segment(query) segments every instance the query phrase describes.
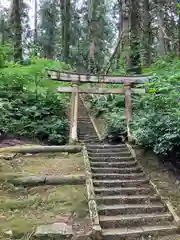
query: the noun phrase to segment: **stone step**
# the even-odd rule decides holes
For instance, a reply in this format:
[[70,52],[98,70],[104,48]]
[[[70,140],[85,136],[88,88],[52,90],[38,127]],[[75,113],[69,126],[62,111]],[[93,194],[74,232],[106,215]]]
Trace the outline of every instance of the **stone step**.
[[78,139],[79,138],[86,140],[90,140],[88,139],[93,140],[98,140],[96,139],[100,140],[99,139],[96,135],[95,137],[87,136],[82,136],[78,135]]
[[92,139],[97,139],[98,138],[97,135],[95,137],[95,133],[92,133],[87,135],[79,133],[78,136],[80,138],[87,139],[91,138]]
[[97,137],[97,135],[95,131],[91,134],[89,134],[89,132],[84,133],[86,134],[81,133],[81,131],[79,131],[78,134],[79,136],[88,137]]
[[98,204],[111,205],[116,204],[136,204],[157,203],[161,200],[159,196],[155,195],[130,195],[132,196],[126,195],[114,195],[112,196],[98,196],[97,195],[96,200]]
[[86,138],[90,137],[93,138],[97,138],[97,135],[95,133],[91,135],[87,134],[86,135],[80,134],[78,134],[79,137],[83,137]]
[[82,119],[78,119],[78,123],[77,121],[78,125],[86,125],[88,127],[93,127],[92,123],[89,121],[84,120]]
[[87,124],[84,122],[81,121],[77,123],[77,125],[80,133],[81,132],[84,134],[90,133],[88,132],[91,131],[95,133],[94,127],[92,125],[88,124]]
[[120,148],[122,151],[122,149],[125,150],[123,149],[127,150],[127,146],[124,144],[113,145],[107,144],[97,145],[99,144],[90,144],[92,145],[87,145],[87,149],[91,150],[96,149],[100,149],[115,148]]
[[150,182],[147,179],[143,178],[142,179],[134,180],[93,180],[93,183],[95,187],[119,187],[124,186],[128,187],[137,186],[141,186],[143,184],[147,184]]
[[119,157],[121,156],[117,157],[109,157],[111,156],[103,157],[90,157],[89,155],[89,159],[92,163],[92,161],[98,162],[102,162],[100,161],[105,162],[112,162],[116,161],[114,162],[119,161],[131,161],[135,159],[132,157]]
[[100,180],[115,179],[120,180],[137,179],[144,177],[145,177],[145,175],[142,171],[142,173],[133,173],[127,174],[111,173],[96,173],[92,174],[93,178],[93,179]]
[[102,148],[93,149],[89,148],[91,149],[88,148],[88,152],[93,153],[100,153],[98,152],[103,153],[105,154],[106,153],[113,153],[111,152],[119,154],[123,153],[121,154],[125,153],[123,154],[130,153],[128,150],[129,149],[122,150],[122,149],[117,147],[117,148],[108,147],[106,148],[100,149]]
[[80,138],[83,139],[84,142],[89,142],[87,141],[96,142],[98,141],[99,142],[100,141],[98,137],[92,139],[91,137],[87,138]]
[[91,133],[95,134],[96,133],[93,127],[94,126],[86,126],[83,124],[78,124],[78,126],[79,130],[80,128],[79,133],[86,135]]
[[142,172],[141,168],[140,167],[136,167],[126,168],[128,167],[120,168],[116,168],[108,167],[110,168],[103,167],[105,168],[101,167],[103,168],[97,167],[91,167],[92,174],[93,173],[123,173],[121,174],[130,173],[138,173]]
[[124,161],[120,162],[122,161],[118,162],[90,162],[91,166],[94,167],[102,167],[100,168],[105,167],[109,168],[112,167],[118,168],[127,167],[133,167],[137,166],[137,162],[136,161],[122,162]]
[[145,237],[152,236],[157,236],[155,237],[163,236],[169,234],[175,233],[178,229],[175,225],[160,225],[156,226],[145,226],[130,228],[123,228],[113,229],[115,228],[109,229],[104,229],[102,230],[103,240],[135,240],[136,238],[139,240],[141,236],[147,236]]
[[89,157],[89,161],[92,163],[93,162],[99,163],[99,162],[101,163],[102,162],[106,163],[104,162],[111,163],[117,163],[126,162],[130,162],[135,161],[134,158],[130,157],[126,158],[118,158],[120,157],[116,158],[108,158],[106,159],[102,158],[98,157],[100,158],[95,158]]
[[145,224],[149,226],[160,224],[169,224],[171,223],[169,222],[173,220],[173,216],[169,213],[155,213],[149,214],[145,213],[143,214],[134,214],[126,215],[108,216],[101,216],[101,214],[99,218],[100,220],[100,224],[102,228],[113,228],[128,227],[132,226],[135,227],[140,226],[140,227]]
[[95,140],[87,139],[89,140],[83,140],[84,143],[96,142],[99,143],[101,141],[99,139]]
[[89,117],[87,116],[80,116],[79,115],[78,120],[84,120],[88,122],[89,122]]
[[119,205],[121,204],[115,205],[99,205],[98,207],[98,211],[100,215],[107,215],[111,216],[123,214],[130,214],[151,213],[164,213],[166,210],[166,206],[161,203],[157,204],[125,204]]
[[154,194],[154,189],[153,189],[148,186],[149,187],[144,186],[146,187],[118,187],[114,188],[114,187],[111,188],[97,187],[94,188],[95,193],[100,196],[111,196],[119,194],[120,196],[120,194],[125,195],[125,194],[130,196],[134,195],[145,194],[152,194],[150,193]]
[[122,152],[118,154],[116,153],[118,152],[105,152],[105,153],[101,151],[102,152],[88,152],[89,157],[107,157],[105,158],[110,157],[131,157],[131,154],[128,152]]
[[90,136],[83,136],[85,140],[86,139],[92,139],[90,140],[96,139],[94,140],[99,139],[97,136],[98,135],[94,136],[88,135]]
[[[83,131],[82,130],[78,132],[78,135],[80,135],[84,137],[85,135],[86,137],[88,133],[88,136],[94,135],[97,133],[92,129],[93,130],[88,129],[90,130],[86,129],[87,130]],[[81,128],[82,128],[82,127],[81,126]]]

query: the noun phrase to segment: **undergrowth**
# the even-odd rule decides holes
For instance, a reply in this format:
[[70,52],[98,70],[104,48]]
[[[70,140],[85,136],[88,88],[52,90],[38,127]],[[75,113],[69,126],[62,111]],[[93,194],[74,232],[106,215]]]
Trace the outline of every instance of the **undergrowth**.
[[1,113],[0,118],[0,131],[3,136],[9,135],[22,136],[32,139],[37,139],[49,144],[63,144],[66,142],[67,130],[67,119],[66,114],[67,100],[68,96],[64,94],[57,94],[54,90],[60,84],[56,82],[55,83],[47,79],[46,68],[51,67],[57,68],[61,70],[67,70],[69,66],[58,61],[34,58],[31,60],[31,64],[27,65],[14,64],[10,62],[6,63],[3,69],[1,69],[0,76],[0,109]]
[[[152,149],[157,154],[169,156],[172,155],[179,155],[180,149],[180,99],[179,95],[180,87],[180,59],[170,55],[159,59],[148,69],[143,70],[145,73],[152,76],[150,82],[140,86],[146,89],[146,94],[137,96],[133,96],[133,120],[131,124],[132,132],[133,136],[136,140],[137,144],[142,145],[143,147]],[[102,115],[105,119],[109,129],[112,129],[114,126],[118,129],[125,125],[124,110],[124,98],[119,95],[108,98],[101,96],[90,99],[91,104],[96,110],[96,116]]]

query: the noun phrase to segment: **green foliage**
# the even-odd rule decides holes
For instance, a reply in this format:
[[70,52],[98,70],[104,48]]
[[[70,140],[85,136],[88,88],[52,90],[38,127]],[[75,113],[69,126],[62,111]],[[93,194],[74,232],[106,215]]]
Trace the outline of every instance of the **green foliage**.
[[[110,95],[107,95],[90,97],[88,100],[90,104],[90,108],[92,109],[94,108],[95,109],[95,113],[94,114],[96,118],[103,116],[104,119],[105,117],[106,125],[106,132],[107,134],[118,133],[116,134],[124,132],[126,128],[125,126],[124,107],[124,100],[123,96],[113,95],[114,94]],[[117,85],[113,84],[115,85],[111,85],[110,87],[114,87]]]
[[152,148],[156,154],[167,154],[172,151],[178,146],[180,146],[180,109],[179,111],[180,103],[179,95],[180,87],[180,72],[179,74],[180,60],[178,59],[167,56],[166,58],[160,59],[149,69],[149,73],[153,75],[151,82],[146,84],[146,89],[158,89],[158,93],[149,92],[143,96],[138,97],[134,103],[135,112],[134,116],[133,127],[133,133],[138,143],[146,147]]
[[95,117],[99,117],[103,114],[105,115],[109,113],[110,112],[115,112],[119,109],[124,107],[124,101],[123,97],[119,96],[116,96],[112,94],[113,95],[109,95],[105,96],[106,95],[100,96],[95,96],[88,99],[88,100],[90,103],[90,108],[96,107],[95,108],[96,110]]
[[126,131],[126,127],[124,113],[124,111],[121,107],[120,109],[115,111],[116,112],[110,112],[105,115],[106,121],[106,130],[107,134],[121,134]]
[[180,3],[177,3],[178,13],[180,16]]
[[[169,55],[162,58],[158,58],[151,68],[145,70],[146,74],[152,75],[151,81],[140,86],[148,91],[145,95],[133,96],[133,120],[131,124],[132,133],[138,144],[151,149],[156,153],[161,155],[165,155],[179,151],[180,147],[180,75],[180,60],[173,55]],[[125,127],[124,114],[124,107],[123,98],[118,95],[111,98],[102,100],[103,97],[94,100],[97,115],[98,112],[102,111],[108,127],[107,132],[121,131]],[[122,104],[118,104],[120,99]]]
[[4,69],[0,74],[0,107],[1,111],[0,120],[0,130],[6,133],[21,136],[25,136],[29,138],[36,138],[44,142],[51,144],[61,144],[65,143],[67,134],[67,121],[65,112],[67,104],[67,95],[59,95],[52,91],[57,86],[49,81],[48,86],[45,82],[45,68],[52,65],[52,63],[57,66],[62,70],[68,66],[54,61],[41,59],[32,59],[32,64],[28,66],[22,66],[18,64],[9,64],[8,68]]
[[10,51],[10,47],[7,45],[3,46],[5,45],[0,45],[0,68],[3,68],[5,65],[7,58],[8,55]]

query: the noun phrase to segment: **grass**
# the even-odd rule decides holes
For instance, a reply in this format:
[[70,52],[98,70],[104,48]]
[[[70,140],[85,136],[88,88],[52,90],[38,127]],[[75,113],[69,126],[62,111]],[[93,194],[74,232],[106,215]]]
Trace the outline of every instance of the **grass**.
[[65,216],[68,216],[68,218],[72,218],[74,215],[78,218],[85,218],[88,214],[87,202],[86,197],[86,191],[84,186],[59,186],[55,187],[49,186],[45,186],[41,187],[38,187],[26,189],[12,190],[7,194],[7,192],[4,197],[1,190],[0,204],[0,208],[1,212],[0,217],[0,227],[3,231],[2,234],[8,230],[12,230],[14,236],[22,235],[32,231],[35,226],[42,224],[57,222]]
[[89,225],[89,221],[87,199],[85,186],[41,186],[30,188],[24,188],[20,187],[16,188],[12,185],[6,182],[5,176],[9,174],[11,175],[22,174],[26,175],[33,174],[77,174],[84,173],[83,159],[82,154],[66,154],[58,153],[56,154],[41,154],[25,156],[21,155],[10,161],[0,160],[0,170],[1,174],[0,187],[0,239],[6,239],[4,233],[10,230],[13,232],[13,239],[18,239],[28,233],[32,232],[37,225],[62,221],[71,222],[81,221],[84,224]]
[[1,171],[6,175],[8,171],[9,176],[10,175],[20,173],[24,175],[50,175],[55,174],[53,175],[59,174],[63,175],[76,174],[84,174],[83,157],[81,153],[75,154],[70,154],[68,155],[64,153],[58,153],[54,154],[48,153],[50,154],[39,154],[26,156],[20,155],[16,157],[13,161],[1,160],[0,165],[2,169]]

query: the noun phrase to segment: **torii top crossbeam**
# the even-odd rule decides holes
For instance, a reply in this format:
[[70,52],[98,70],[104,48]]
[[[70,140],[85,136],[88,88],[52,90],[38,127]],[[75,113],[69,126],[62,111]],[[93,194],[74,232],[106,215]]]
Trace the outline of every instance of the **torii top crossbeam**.
[[129,76],[111,75],[96,75],[82,74],[67,72],[60,72],[59,70],[49,69],[48,70],[47,69],[48,75],[51,79],[52,80],[69,82],[80,83],[103,83],[110,84],[115,83],[113,84],[120,83],[141,83],[148,82],[150,78],[150,76],[141,75]]

